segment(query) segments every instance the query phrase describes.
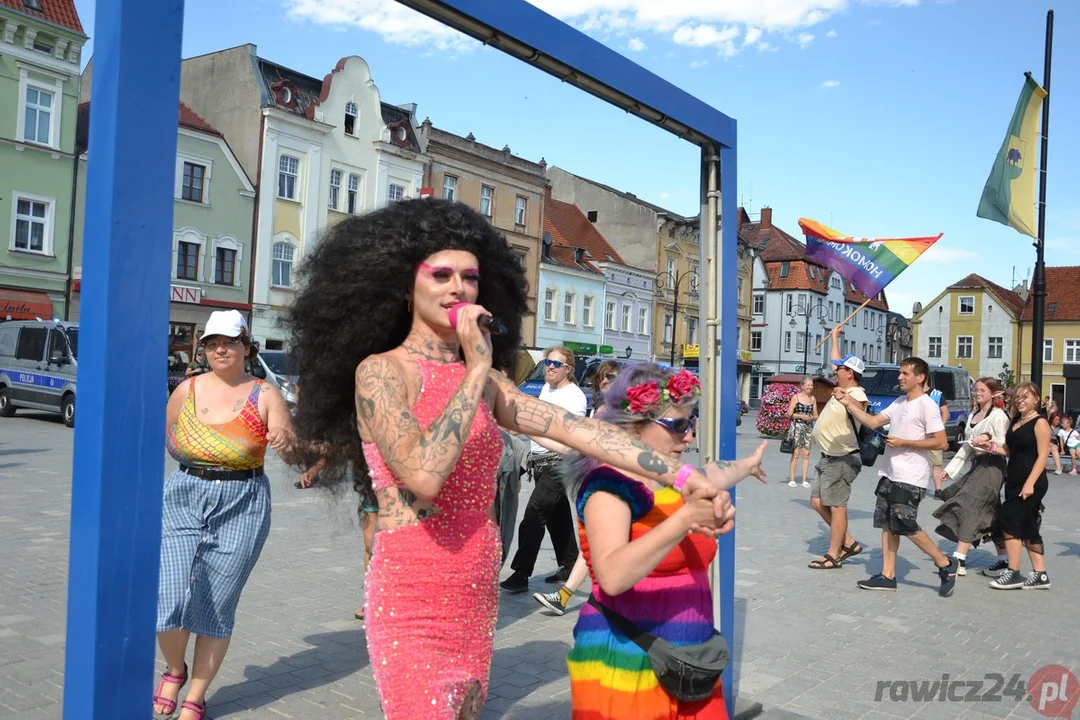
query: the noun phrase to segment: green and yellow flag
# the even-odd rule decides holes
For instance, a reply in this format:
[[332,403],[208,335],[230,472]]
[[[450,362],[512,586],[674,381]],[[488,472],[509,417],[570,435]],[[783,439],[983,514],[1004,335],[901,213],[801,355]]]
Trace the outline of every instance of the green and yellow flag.
[[1037,238],[1037,228],[1035,208],[1036,166],[1040,112],[1047,93],[1028,73],[1005,139],[998,154],[982,195],[976,216],[1007,225],[1026,235]]

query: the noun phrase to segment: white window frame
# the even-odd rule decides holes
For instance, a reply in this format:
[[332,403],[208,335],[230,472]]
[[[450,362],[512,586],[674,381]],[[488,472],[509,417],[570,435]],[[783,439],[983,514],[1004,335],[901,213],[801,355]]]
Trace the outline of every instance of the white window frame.
[[[355,102],[350,101],[345,104],[344,108],[343,131],[345,135],[353,137],[358,137],[359,115],[358,107]],[[346,119],[351,115],[353,119],[353,130],[351,133],[347,131]]]
[[677,262],[675,258],[669,257],[667,259],[667,289],[674,289],[675,285],[675,277],[677,269]]
[[[52,257],[54,253],[54,236],[56,199],[48,197],[15,191],[12,195],[11,218],[9,250],[13,252]],[[18,204],[20,200],[36,203],[46,204],[43,235],[42,250],[22,249],[16,247],[16,231],[18,220]],[[35,222],[40,219],[31,217],[28,221]]]
[[754,293],[753,298],[752,315],[763,315],[765,311],[765,293]]
[[347,179],[346,202],[346,213],[354,215],[359,214],[360,210],[361,182],[360,174],[350,173]]
[[750,348],[751,352],[761,352],[763,345],[763,331],[757,330],[750,330]]
[[605,329],[614,331],[616,328],[615,321],[616,305],[616,301],[607,301],[605,309]]
[[632,308],[629,303],[625,303],[621,306],[620,313],[620,331],[628,334],[632,332],[632,317],[631,319]]
[[698,343],[698,322],[696,318],[687,318],[687,344],[693,345]]
[[1044,338],[1043,359],[1043,363],[1053,363],[1054,347],[1054,343],[1052,338]]
[[[291,289],[293,286],[293,281],[295,273],[295,268],[298,261],[298,243],[290,236],[285,235],[274,238],[271,244],[271,265],[270,282],[272,288],[283,289]],[[274,272],[274,267],[276,262],[285,262],[289,263],[289,285],[275,283]],[[288,246],[292,251],[292,257],[287,260],[275,258],[275,247],[280,244]]]
[[[243,245],[234,237],[230,235],[224,235],[212,239],[212,251],[210,259],[211,266],[207,281],[218,287],[241,287],[241,272],[243,256]],[[217,250],[220,248],[235,251],[233,283],[230,285],[216,283]]]
[[[961,335],[956,337],[956,357],[958,360],[965,359],[973,359],[974,355],[974,337],[969,335]],[[961,346],[964,341],[966,341],[966,343],[968,354],[966,355],[961,354]]]
[[803,352],[805,347],[806,337],[805,333],[799,330],[796,334],[796,352],[801,353]]
[[[928,336],[927,358],[940,359],[942,356],[942,351],[943,345],[941,336]],[[935,340],[936,342],[936,353],[935,350]]]
[[594,327],[594,297],[590,295],[583,295],[582,318],[582,325],[585,327]]
[[[196,282],[201,283],[205,282],[207,237],[194,228],[184,227],[174,232],[171,277],[181,282]],[[191,243],[199,246],[195,279],[180,278],[177,273],[177,265],[179,253],[179,246],[181,242]]]
[[556,322],[556,317],[554,308],[557,300],[557,291],[552,288],[545,288],[544,295],[544,320],[550,322]]
[[[481,185],[480,194],[480,203],[479,210],[481,214],[490,219],[493,218],[495,194],[495,188],[488,185]],[[486,210],[485,208],[486,201]]]
[[1080,339],[1064,339],[1064,354],[1063,363],[1080,363]]
[[[300,181],[301,158],[284,152],[279,155],[279,161],[277,179],[276,198],[297,202],[301,194]],[[292,178],[293,182],[292,189],[292,195],[288,195],[282,194],[282,177],[288,178]],[[295,169],[286,169],[285,167],[290,160],[295,162]]]
[[988,336],[987,355],[988,359],[1002,359],[1004,351],[1004,336]]
[[561,315],[563,324],[571,325],[576,324],[576,293],[571,291],[564,291],[562,300]]
[[[57,77],[51,82],[30,77],[27,68],[20,68],[16,137],[17,143],[26,143],[31,145],[48,147],[56,150],[60,150],[60,127],[63,116],[63,80]],[[49,93],[53,99],[53,106],[51,112],[48,143],[43,143],[25,139],[25,115],[27,107],[26,92],[30,88]]]
[[458,177],[450,174],[444,174],[443,191],[443,199],[453,202],[457,201],[457,187]]
[[335,211],[339,211],[341,190],[343,174],[342,170],[338,168],[331,168],[329,179],[328,208]]
[[784,346],[784,353],[791,353],[791,331],[785,331]]
[[[387,190],[387,199],[388,203],[402,201],[405,197],[405,186],[394,183],[389,183]],[[395,193],[395,188],[399,191]]]
[[[178,152],[176,157],[174,187],[174,199],[195,205],[210,205],[210,199],[211,181],[213,173],[213,159],[186,153]],[[201,202],[183,199],[183,179],[185,162],[205,167],[203,182],[203,198]]]
[[638,328],[638,335],[648,335],[648,313],[649,311],[647,307],[639,307]]
[[528,200],[525,196],[517,195],[515,202],[515,225],[524,227],[527,223],[527,214]]
[[[958,315],[974,315],[975,311],[975,296],[958,296],[958,307],[957,309]],[[965,312],[964,307],[965,301],[970,301],[970,310]]]
[[666,312],[664,316],[663,333],[663,341],[666,345],[672,343],[674,338],[674,320],[672,314]]

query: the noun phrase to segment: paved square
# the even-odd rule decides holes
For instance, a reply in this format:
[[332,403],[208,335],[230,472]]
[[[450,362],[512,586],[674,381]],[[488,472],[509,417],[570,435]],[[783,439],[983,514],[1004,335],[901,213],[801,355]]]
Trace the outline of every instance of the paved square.
[[[902,544],[897,594],[858,591],[854,582],[880,567],[880,534],[871,527],[875,473],[864,469],[852,495],[852,532],[869,550],[837,571],[810,571],[805,564],[826,549],[824,526],[809,507],[808,490],[786,486],[787,460],[773,440],[767,455],[768,485],[744,483],[739,493],[737,595],[739,694],[764,703],[764,718],[1038,718],[1031,704],[1010,699],[992,702],[890,701],[890,685],[875,703],[879,682],[954,679],[974,682],[994,673],[1026,681],[1037,668],[1055,662],[1080,672],[1078,599],[1080,595],[1080,480],[1052,474],[1044,525],[1052,591],[990,591],[981,575],[960,578],[953,598],[939,599],[931,563],[909,544]],[[268,462],[274,490],[273,530],[240,604],[233,644],[210,697],[210,717],[309,718],[344,719],[380,717],[362,630],[351,615],[363,596],[362,542],[352,496],[338,503],[320,491],[293,489],[294,475],[275,458]],[[0,423],[0,718],[60,718],[62,697],[72,433],[51,417],[22,413]],[[564,618],[543,613],[529,594],[502,598],[486,718],[568,718],[569,693],[565,661],[583,588]],[[554,555],[545,545],[531,590],[548,590],[541,578],[554,569]],[[751,414],[739,429],[739,453],[747,453],[758,441]],[[979,550],[968,559],[975,569],[990,564],[990,554]],[[933,499],[920,512],[924,527],[932,528]]]

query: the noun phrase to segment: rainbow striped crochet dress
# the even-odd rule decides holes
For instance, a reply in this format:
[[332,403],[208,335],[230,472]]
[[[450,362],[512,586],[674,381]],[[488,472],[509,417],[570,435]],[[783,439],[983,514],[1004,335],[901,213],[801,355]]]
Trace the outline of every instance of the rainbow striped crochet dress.
[[[680,493],[669,487],[655,493],[641,483],[609,467],[600,467],[586,475],[577,500],[581,548],[589,564],[594,598],[644,630],[679,646],[705,642],[713,632],[712,598],[707,569],[716,552],[716,542],[702,535],[689,535],[665,557],[657,567],[631,589],[614,597],[605,594],[596,580],[583,520],[585,504],[594,492],[608,492],[624,500],[631,509],[630,541],[636,540],[671,516],[683,503]],[[568,657],[573,720],[666,720],[671,719],[728,720],[720,682],[711,698],[693,703],[682,702],[669,695],[659,684],[645,651],[612,627],[595,607],[583,604],[574,631],[575,644]]]

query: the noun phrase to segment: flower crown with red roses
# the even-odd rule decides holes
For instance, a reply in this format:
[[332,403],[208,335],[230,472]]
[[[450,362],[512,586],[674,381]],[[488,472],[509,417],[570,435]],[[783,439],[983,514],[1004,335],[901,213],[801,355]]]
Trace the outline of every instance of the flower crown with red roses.
[[633,386],[628,389],[626,399],[620,404],[623,410],[633,415],[647,416],[665,404],[679,404],[690,398],[699,396],[701,387],[698,378],[684,369],[669,377],[662,389],[657,381],[650,381]]

